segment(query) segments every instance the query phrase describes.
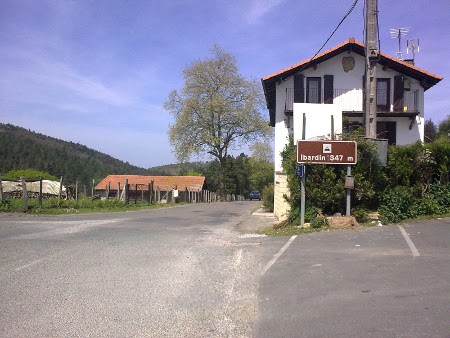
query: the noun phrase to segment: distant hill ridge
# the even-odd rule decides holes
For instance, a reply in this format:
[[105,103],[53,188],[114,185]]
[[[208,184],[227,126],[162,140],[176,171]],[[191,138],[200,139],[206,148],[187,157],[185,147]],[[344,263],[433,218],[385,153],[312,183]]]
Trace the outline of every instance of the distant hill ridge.
[[176,175],[183,171],[186,172],[194,168],[202,167],[205,163],[170,164],[147,169],[138,167],[122,161],[78,143],[61,140],[9,124],[0,124],[0,173],[5,173],[11,170],[32,169],[47,172],[57,177],[63,176],[66,184],[71,184],[77,181],[82,185],[91,186],[93,178],[96,182],[109,174],[159,175]]

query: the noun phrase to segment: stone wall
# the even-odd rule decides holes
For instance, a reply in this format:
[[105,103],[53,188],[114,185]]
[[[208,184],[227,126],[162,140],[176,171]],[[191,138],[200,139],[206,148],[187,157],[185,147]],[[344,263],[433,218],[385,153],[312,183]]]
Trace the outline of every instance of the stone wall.
[[274,215],[279,219],[277,220],[283,221],[287,219],[290,208],[289,204],[284,197],[284,195],[291,196],[288,188],[287,177],[286,173],[280,172],[276,172],[275,175],[274,201]]

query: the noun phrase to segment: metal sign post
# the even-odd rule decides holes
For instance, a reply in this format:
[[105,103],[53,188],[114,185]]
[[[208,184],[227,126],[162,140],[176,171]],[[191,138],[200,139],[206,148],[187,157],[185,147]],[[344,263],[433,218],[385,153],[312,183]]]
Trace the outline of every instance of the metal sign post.
[[346,216],[348,217],[350,216],[351,204],[351,189],[355,188],[354,187],[354,181],[352,176],[351,175],[351,165],[348,165],[347,168],[347,172],[345,185],[346,191]]

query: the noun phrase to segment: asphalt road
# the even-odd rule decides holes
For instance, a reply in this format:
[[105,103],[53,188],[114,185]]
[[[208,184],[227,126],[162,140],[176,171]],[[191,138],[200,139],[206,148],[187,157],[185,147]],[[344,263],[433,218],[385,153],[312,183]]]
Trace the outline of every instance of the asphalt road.
[[450,219],[404,225],[406,238],[398,226],[381,227],[314,233],[291,238],[262,238],[244,234],[255,228],[272,223],[273,219],[251,214],[259,202],[245,202],[199,204],[145,211],[109,214],[46,216],[0,214],[0,337],[7,337],[323,337],[327,336],[354,337],[450,337],[449,321]]
[[[450,337],[450,218],[438,220],[407,224],[403,224],[401,228],[395,225],[349,230],[330,231],[302,235],[295,238],[283,253],[263,276],[260,281],[259,292],[259,316],[255,337]],[[263,261],[268,261],[277,250],[287,243],[286,237],[266,241]]]
[[258,202],[235,202],[231,203],[199,204],[139,212],[89,215],[72,215],[47,217],[0,214],[0,337],[7,337],[132,337],[204,337],[251,336],[257,312],[257,286],[259,275],[259,244],[250,239],[240,238],[236,228],[250,219],[252,209],[256,208]]

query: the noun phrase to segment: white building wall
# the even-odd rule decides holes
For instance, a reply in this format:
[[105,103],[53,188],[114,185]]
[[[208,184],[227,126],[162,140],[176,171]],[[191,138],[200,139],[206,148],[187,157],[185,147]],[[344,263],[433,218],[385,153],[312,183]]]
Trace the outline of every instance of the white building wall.
[[293,121],[292,117],[288,117],[284,114],[286,98],[286,88],[293,88],[294,83],[292,77],[279,84],[276,89],[276,104],[275,127],[274,157],[275,165],[275,172],[281,172],[282,170],[281,152],[283,151],[285,146],[288,142],[289,138],[289,134],[293,133]]
[[[322,77],[321,83],[322,87],[321,94],[323,103],[323,79],[324,75],[334,75],[333,84],[334,90],[348,90],[342,92],[341,96],[335,98],[335,102],[344,105],[352,102],[352,110],[359,111],[363,111],[362,102],[362,95],[364,68],[364,57],[358,54],[351,52],[344,52],[331,59],[318,64],[316,69],[310,68],[302,72],[305,77],[304,87],[306,93],[306,77]],[[286,96],[286,88],[294,88],[293,77],[292,77],[278,84],[276,91],[275,137],[275,144],[274,148],[275,154],[275,171],[282,171],[281,160],[281,152],[288,141],[288,136],[293,133],[293,124],[292,117],[288,117],[284,115]],[[409,80],[411,87],[411,91],[418,90],[419,106],[420,115],[416,117],[411,129],[410,128],[411,120],[405,117],[397,118],[383,118],[379,117],[378,121],[397,121],[397,145],[403,145],[410,144],[419,140],[423,141],[424,135],[424,92],[418,81],[405,76],[405,79]],[[391,112],[392,108],[394,81],[394,76],[401,74],[389,68],[384,69],[381,65],[377,69],[377,78],[390,78],[390,88]],[[342,63],[343,57],[354,57],[355,65],[353,69],[345,73]],[[362,119],[352,118],[349,120],[358,120],[362,122]]]
[[324,139],[331,139],[332,129],[331,130],[332,122],[332,116],[333,118],[333,131],[334,135],[338,135],[342,134],[342,110],[339,105],[331,104],[320,104],[298,103],[294,103],[293,116],[294,114],[294,143],[302,139],[303,133],[303,113],[306,121],[305,126],[305,140]]

